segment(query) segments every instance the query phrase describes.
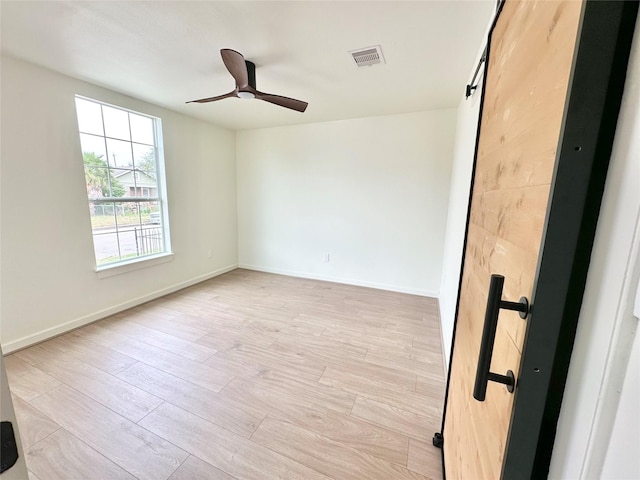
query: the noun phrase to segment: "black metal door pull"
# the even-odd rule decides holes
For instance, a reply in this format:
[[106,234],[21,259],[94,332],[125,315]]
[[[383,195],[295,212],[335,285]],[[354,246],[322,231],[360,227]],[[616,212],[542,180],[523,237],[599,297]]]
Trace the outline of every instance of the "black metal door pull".
[[476,400],[481,401],[485,400],[488,381],[492,381],[505,384],[509,392],[513,393],[515,386],[515,375],[510,369],[503,375],[490,372],[490,368],[499,314],[500,309],[518,311],[521,318],[525,319],[528,315],[530,310],[529,302],[526,297],[521,297],[519,302],[502,301],[502,294],[504,282],[504,276],[492,273],[487,302],[484,325],[478,361],[473,395]]

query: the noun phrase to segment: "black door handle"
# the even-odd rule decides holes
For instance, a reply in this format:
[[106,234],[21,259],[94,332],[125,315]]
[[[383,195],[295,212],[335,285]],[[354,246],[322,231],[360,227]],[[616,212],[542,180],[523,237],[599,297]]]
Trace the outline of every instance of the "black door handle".
[[527,318],[530,309],[527,297],[521,297],[520,302],[502,301],[502,294],[505,276],[492,274],[488,296],[482,337],[478,361],[473,395],[476,400],[481,401],[485,400],[488,381],[492,381],[505,384],[509,392],[513,393],[515,386],[515,375],[510,369],[503,375],[490,372],[490,368],[499,314],[500,309],[519,311],[522,319]]

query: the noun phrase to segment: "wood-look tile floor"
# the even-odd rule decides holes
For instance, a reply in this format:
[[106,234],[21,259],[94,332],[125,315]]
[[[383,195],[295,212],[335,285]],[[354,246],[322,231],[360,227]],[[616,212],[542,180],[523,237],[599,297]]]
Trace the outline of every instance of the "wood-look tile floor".
[[5,357],[5,361],[31,478],[42,480],[154,479],[158,480],[375,479],[441,479],[440,451],[431,445],[432,434],[440,429],[444,379],[437,303],[434,299],[324,282],[237,270]]

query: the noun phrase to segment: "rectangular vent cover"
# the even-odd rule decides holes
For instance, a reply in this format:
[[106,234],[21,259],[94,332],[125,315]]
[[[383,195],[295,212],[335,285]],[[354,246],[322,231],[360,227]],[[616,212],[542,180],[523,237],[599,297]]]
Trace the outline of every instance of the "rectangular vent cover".
[[381,48],[378,44],[377,46],[368,47],[348,52],[352,55],[353,60],[358,67],[371,66],[376,64],[385,63]]

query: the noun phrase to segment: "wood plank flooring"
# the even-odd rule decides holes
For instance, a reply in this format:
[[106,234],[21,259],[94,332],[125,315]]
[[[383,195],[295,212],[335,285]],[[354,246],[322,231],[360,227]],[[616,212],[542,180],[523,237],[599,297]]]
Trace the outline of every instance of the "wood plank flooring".
[[248,271],[239,269],[5,357],[5,361],[31,479],[267,480],[272,479],[365,480],[442,479],[440,452],[431,445],[431,437],[440,427],[444,390],[444,379],[437,303],[434,299],[351,286]]

